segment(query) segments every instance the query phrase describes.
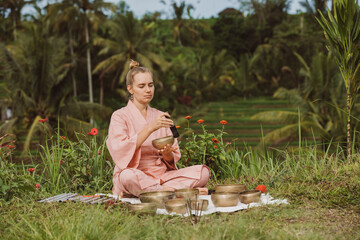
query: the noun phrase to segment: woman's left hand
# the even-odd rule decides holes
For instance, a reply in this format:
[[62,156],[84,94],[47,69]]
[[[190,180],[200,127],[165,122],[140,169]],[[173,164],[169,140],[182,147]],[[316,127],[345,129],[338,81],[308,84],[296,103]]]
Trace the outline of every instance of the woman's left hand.
[[170,144],[167,144],[163,149],[159,150],[159,152],[163,157],[166,161],[170,162],[173,161],[173,156],[172,152],[176,151],[178,147],[172,148]]

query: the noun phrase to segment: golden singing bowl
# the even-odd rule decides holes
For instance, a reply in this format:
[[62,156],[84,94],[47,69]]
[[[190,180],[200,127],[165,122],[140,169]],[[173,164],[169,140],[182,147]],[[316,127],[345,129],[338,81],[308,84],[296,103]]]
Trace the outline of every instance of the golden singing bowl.
[[197,195],[199,194],[199,190],[198,189],[190,188],[186,188],[182,189],[179,189],[175,190],[175,196],[178,198],[184,198],[186,200],[191,199],[191,200],[196,198],[196,194]]
[[261,192],[260,190],[249,190],[247,191],[242,192],[239,194],[239,198],[240,202],[247,204],[253,202],[258,202],[260,200]]
[[239,193],[233,192],[224,192],[216,193],[216,192],[211,195],[211,199],[213,203],[216,207],[230,207],[235,206],[238,204],[239,200]]
[[155,138],[152,142],[152,144],[156,149],[160,150],[163,149],[168,143],[171,147],[173,145],[174,141],[174,137],[172,136],[166,136],[168,137],[164,137],[156,139]]
[[170,199],[172,200],[167,200],[165,203],[165,207],[168,213],[174,212],[180,214],[185,214],[187,210],[187,205],[186,207],[187,201],[183,199]]
[[205,199],[199,199],[197,200],[191,200],[191,209],[194,210],[198,210],[205,211],[208,207],[209,201]]
[[142,214],[155,215],[157,210],[157,208],[156,204],[152,203],[141,203],[137,204],[132,204],[127,207],[135,213]]
[[246,186],[243,184],[229,184],[225,185],[217,185],[215,188],[215,192],[238,192],[238,193],[242,192],[246,190]]
[[156,204],[156,206],[160,208],[164,208],[164,202],[170,199],[173,199],[175,195],[176,194],[172,191],[156,191],[154,192],[145,192],[140,194],[139,197],[139,198],[142,203],[152,203]]

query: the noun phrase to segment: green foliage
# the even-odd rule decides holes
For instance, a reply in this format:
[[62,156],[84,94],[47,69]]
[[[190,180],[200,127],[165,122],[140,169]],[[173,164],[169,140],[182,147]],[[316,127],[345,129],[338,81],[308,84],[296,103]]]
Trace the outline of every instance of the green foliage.
[[55,135],[49,140],[45,146],[41,146],[43,151],[42,150],[41,156],[44,168],[43,180],[46,184],[47,190],[56,193],[66,190],[78,192],[91,189],[92,190],[99,191],[110,188],[112,180],[112,175],[113,167],[112,162],[108,160],[108,156],[104,138],[100,144],[96,135],[75,133],[75,142],[66,137],[60,135],[60,131]]
[[7,134],[0,137],[0,192],[0,205],[11,200],[14,197],[21,197],[27,195],[27,192],[34,191],[35,187],[35,181],[33,176],[31,173],[27,173],[23,165],[21,170],[17,164],[10,162],[12,152],[15,148],[14,144],[15,140],[12,139],[12,135]]
[[[182,156],[182,160],[179,164],[179,167],[183,167],[200,164],[208,166],[217,178],[221,173],[217,164],[217,163],[225,158],[224,153],[228,147],[230,143],[223,143],[223,135],[226,134],[224,131],[225,126],[223,124],[218,134],[211,133],[206,130],[206,126],[204,123],[200,123],[203,132],[200,134],[194,133],[192,129],[188,126],[187,130],[187,134],[185,137],[185,139],[180,141],[181,150]],[[190,118],[187,123],[190,125]]]

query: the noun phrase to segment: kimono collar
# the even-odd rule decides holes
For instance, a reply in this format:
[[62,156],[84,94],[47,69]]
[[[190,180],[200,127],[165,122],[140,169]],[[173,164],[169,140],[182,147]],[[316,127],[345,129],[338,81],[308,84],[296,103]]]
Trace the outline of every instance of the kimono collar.
[[147,115],[145,120],[144,116],[143,116],[140,111],[136,106],[131,100],[129,100],[127,106],[129,109],[131,113],[134,117],[136,119],[140,121],[140,122],[147,123],[148,119],[149,119],[150,111],[149,112],[150,107],[148,105],[147,108]]

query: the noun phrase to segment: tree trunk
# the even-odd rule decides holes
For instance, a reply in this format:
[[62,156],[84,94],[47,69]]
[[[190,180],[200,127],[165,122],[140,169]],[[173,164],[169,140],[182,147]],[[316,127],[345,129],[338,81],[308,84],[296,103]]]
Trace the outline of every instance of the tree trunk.
[[[92,82],[91,65],[90,45],[89,42],[89,35],[87,19],[85,17],[85,35],[87,46],[86,54],[87,56],[87,72],[88,76],[89,94],[89,102],[92,103],[93,103],[93,95]],[[90,116],[90,123],[92,126],[94,122],[93,117],[94,116]]]
[[104,79],[104,74],[101,74],[100,77],[100,99],[99,101],[100,105],[103,105],[104,91],[104,81],[103,77]]
[[86,42],[88,46],[87,47],[86,53],[87,57],[87,73],[88,77],[89,93],[89,100],[92,104],[93,102],[93,95],[92,82],[91,65],[90,45],[89,42],[89,34],[87,20],[86,18],[85,23],[85,34]]
[[[69,46],[70,50],[71,64],[72,66],[74,59],[74,53],[72,41],[72,33],[70,27],[69,29]],[[73,90],[75,99],[77,96],[77,87],[75,78],[73,69],[71,66],[71,74],[73,85]]]
[[350,112],[351,108],[350,95],[350,89],[348,89],[347,92],[347,158],[348,162],[350,162],[351,156],[351,137],[350,133],[351,129],[350,120],[351,119]]

